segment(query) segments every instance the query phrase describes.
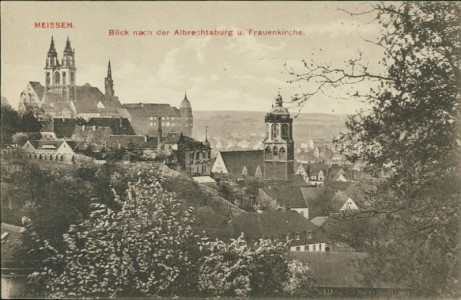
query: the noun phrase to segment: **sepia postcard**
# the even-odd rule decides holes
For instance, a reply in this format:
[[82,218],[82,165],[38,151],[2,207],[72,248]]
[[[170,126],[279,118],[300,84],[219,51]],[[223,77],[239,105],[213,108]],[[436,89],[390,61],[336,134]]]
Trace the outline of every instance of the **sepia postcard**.
[[268,298],[369,298],[386,299],[430,297],[436,299],[459,298],[460,155],[460,115],[461,6],[458,2],[270,1],[196,1],[1,1],[1,298]]

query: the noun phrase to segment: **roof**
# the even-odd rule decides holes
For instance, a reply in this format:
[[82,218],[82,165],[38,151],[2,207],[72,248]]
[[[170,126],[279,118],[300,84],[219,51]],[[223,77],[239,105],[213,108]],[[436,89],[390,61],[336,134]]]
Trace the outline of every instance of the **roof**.
[[85,122],[83,120],[77,119],[54,118],[53,118],[53,129],[55,134],[57,138],[70,138],[74,132],[76,126],[79,125],[84,125]]
[[318,197],[325,192],[326,188],[316,187],[309,187],[305,188],[302,188],[300,189],[303,196],[303,197],[308,204],[314,202],[317,198]]
[[189,99],[188,101],[187,96],[185,93],[185,96],[181,103],[180,108],[183,109],[191,109],[191,105]]
[[231,220],[230,225],[236,235],[237,235],[243,232],[245,236],[252,239],[269,237],[276,237],[294,232],[319,232],[318,228],[305,218],[295,211],[287,211],[284,212],[252,213],[242,213]]
[[199,183],[216,183],[216,181],[212,178],[209,176],[199,176],[195,177],[192,177],[193,180]]
[[314,218],[311,221],[313,224],[319,227],[320,227],[327,221],[329,217],[327,216],[318,216]]
[[178,116],[177,111],[172,108],[170,104],[152,103],[138,103],[134,104],[123,104],[123,108],[125,108],[133,118],[145,118],[155,116],[155,117],[174,116]]
[[271,198],[276,201],[280,204],[288,208],[307,208],[308,204],[305,200],[301,188],[297,187],[281,186],[269,188],[262,188],[261,190],[265,193]]
[[[28,141],[32,144],[36,150],[40,150],[55,151],[64,143],[66,143],[65,141],[54,141],[34,140],[30,140],[32,141]],[[74,149],[75,144],[70,142],[68,143],[67,144],[73,149]]]
[[264,150],[244,150],[242,151],[220,151],[220,154],[223,160],[228,172],[233,174],[238,175],[242,174],[243,167],[246,167],[249,175],[254,176],[258,165],[262,170],[264,166]]
[[114,135],[135,135],[135,133],[131,125],[130,121],[126,118],[91,118],[84,124],[83,125],[91,126],[110,127]]
[[110,127],[104,126],[79,126],[77,125],[72,136],[72,140],[76,141],[80,141],[102,145],[107,138],[112,135],[112,131]]
[[111,148],[120,146],[126,148],[135,148],[144,147],[144,146],[146,142],[146,138],[145,136],[137,135],[112,135],[107,138],[105,142],[105,146]]
[[163,141],[165,144],[178,144],[181,140],[183,137],[182,133],[180,132],[168,132],[167,136],[166,137]]
[[351,198],[359,207],[362,207],[370,205],[370,203],[367,199],[367,194],[372,193],[374,189],[374,186],[369,182],[363,181],[359,181],[361,182],[355,182],[348,186],[348,187],[344,192],[346,196]]
[[43,98],[44,93],[45,89],[40,83],[41,82],[30,81],[29,83],[34,90],[40,100]]
[[[327,164],[321,163],[309,163],[307,166],[307,173],[310,175],[314,174],[318,174],[322,170],[325,176],[327,171],[328,171],[329,167]],[[304,167],[304,164],[303,165]]]
[[320,287],[341,288],[403,288],[404,284],[394,284],[378,281],[370,282],[370,278],[366,276],[363,267],[360,263],[369,256],[363,252],[293,252],[290,257],[307,265],[312,270],[316,280],[316,285]]

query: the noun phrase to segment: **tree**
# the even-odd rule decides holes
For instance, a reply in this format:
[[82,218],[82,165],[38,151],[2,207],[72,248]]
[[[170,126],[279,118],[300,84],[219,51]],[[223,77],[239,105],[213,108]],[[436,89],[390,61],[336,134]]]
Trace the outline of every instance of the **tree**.
[[193,291],[194,283],[189,277],[194,277],[194,264],[199,260],[193,256],[198,252],[198,241],[190,226],[192,219],[190,210],[180,211],[180,203],[172,193],[167,193],[161,188],[158,175],[152,171],[139,174],[137,181],[129,184],[127,195],[120,211],[116,212],[102,204],[94,204],[89,219],[71,227],[68,233],[64,235],[65,249],[61,251],[55,249],[45,240],[37,239],[38,248],[46,251],[48,255],[43,268],[31,276],[37,285],[46,286],[45,295],[55,297],[85,297],[146,296],[180,294],[186,291]]
[[1,145],[5,145],[11,143],[12,141],[12,137],[15,132],[17,132],[19,121],[19,117],[18,113],[14,109],[9,106],[2,106],[1,109]]
[[368,12],[348,12],[353,15],[373,14],[382,27],[382,36],[376,41],[369,41],[385,51],[385,57],[382,62],[387,71],[381,74],[373,74],[360,59],[351,59],[348,68],[333,68],[320,64],[304,62],[305,72],[301,73],[289,70],[295,82],[304,81],[317,87],[302,95],[296,95],[292,101],[301,104],[327,88],[340,88],[365,81],[379,83],[366,94],[359,89],[352,95],[371,104],[371,112],[362,111],[350,117],[346,123],[349,132],[342,135],[341,142],[346,143],[349,160],[365,160],[372,173],[377,174],[384,170],[393,172],[393,176],[379,185],[379,195],[368,212],[385,215],[378,241],[371,256],[376,275],[388,279],[403,280],[423,294],[448,297],[461,294],[459,287],[460,252],[459,223],[461,191],[459,185],[460,179],[460,113],[461,5],[455,2],[407,2],[400,4],[375,3]]

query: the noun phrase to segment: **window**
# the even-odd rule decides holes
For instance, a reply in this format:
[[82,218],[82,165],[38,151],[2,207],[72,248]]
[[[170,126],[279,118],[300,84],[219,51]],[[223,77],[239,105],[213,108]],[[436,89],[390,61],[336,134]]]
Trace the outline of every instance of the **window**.
[[300,246],[297,246],[296,249],[296,251],[300,251]]
[[295,234],[296,240],[300,240],[300,234],[298,232]]
[[307,245],[305,246],[304,247],[304,251],[309,251],[309,246]]
[[154,123],[152,122],[150,122],[150,126],[154,126]]
[[312,238],[312,232],[308,232],[307,234],[307,238],[310,239]]
[[276,156],[278,155],[278,148],[275,146],[274,145],[273,151],[273,155]]
[[313,247],[313,251],[316,251],[316,245],[314,243]]
[[154,117],[151,117],[148,119],[153,120],[154,120]]
[[278,126],[277,124],[273,124],[272,127],[272,135],[273,139],[277,139],[278,135]]

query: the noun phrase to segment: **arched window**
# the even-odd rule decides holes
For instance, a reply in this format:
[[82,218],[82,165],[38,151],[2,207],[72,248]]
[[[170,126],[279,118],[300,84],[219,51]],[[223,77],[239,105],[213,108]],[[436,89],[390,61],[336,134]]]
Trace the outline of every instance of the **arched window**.
[[266,124],[266,139],[268,139],[270,135],[270,125],[268,124]]
[[280,148],[279,155],[279,157],[284,159],[285,157],[286,159],[286,152],[285,148],[281,147],[283,148]]
[[75,77],[74,72],[72,72],[70,73],[71,77],[71,84],[73,84],[75,80]]
[[279,152],[277,146],[274,146],[273,151],[273,156],[277,156]]
[[285,138],[289,138],[289,128],[288,124],[283,124],[282,127],[282,137]]
[[63,85],[66,85],[66,72],[63,72],[62,77],[62,81]]
[[270,147],[268,145],[265,149],[265,158],[268,159],[272,158],[272,152]]
[[277,124],[273,124],[272,127],[272,137],[273,139],[277,139],[278,137],[278,126]]
[[55,72],[54,77],[54,83],[58,85],[60,84],[60,76],[59,72]]

